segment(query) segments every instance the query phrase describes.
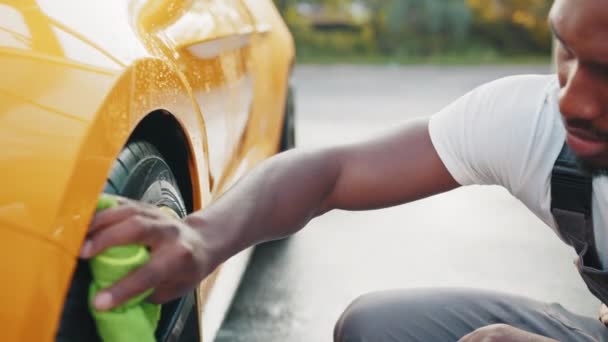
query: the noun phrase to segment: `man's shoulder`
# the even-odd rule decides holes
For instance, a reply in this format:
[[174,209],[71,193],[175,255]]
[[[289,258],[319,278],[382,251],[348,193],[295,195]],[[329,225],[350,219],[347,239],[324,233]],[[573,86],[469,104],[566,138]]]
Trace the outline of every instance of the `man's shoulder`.
[[554,74],[519,74],[502,77],[486,83],[485,86],[494,87],[517,87],[522,86],[526,87],[528,86],[537,89],[540,87],[541,89],[545,86],[549,87],[557,82],[557,76]]
[[503,165],[507,174],[503,179],[505,187],[546,223],[553,226],[552,217],[550,213],[550,178],[554,163],[563,145],[565,138],[565,133],[560,117],[558,96],[559,88],[559,83],[555,75],[524,75],[511,77],[498,81],[510,88],[516,88],[512,97],[506,100],[512,104],[511,108],[512,112],[505,116],[504,127],[511,127],[511,134],[503,137],[509,146],[509,163]]
[[481,85],[443,110],[430,122],[429,131],[434,145],[441,159],[448,170],[461,185],[477,184],[503,186],[524,203],[544,221],[550,224],[549,181],[553,164],[563,144],[565,134],[560,118],[557,97],[559,86],[556,75],[518,75],[503,78]]
[[559,116],[556,102],[552,98],[555,93],[556,79],[555,75],[519,75],[506,77],[481,85],[442,110],[430,121],[429,130],[432,140],[439,155],[450,172],[460,184],[489,184],[502,185],[510,189],[517,189],[520,184],[520,177],[526,177],[522,172],[536,166],[531,156],[537,157],[553,142]]
[[559,88],[557,77],[553,75],[539,75],[527,74],[504,77],[487,83],[479,87],[470,94],[470,106],[480,112],[477,123],[488,128],[498,129],[503,128],[520,129],[527,134],[544,134],[537,131],[539,120],[544,121],[543,129],[545,129],[559,118],[559,112],[557,96]]
[[475,90],[485,94],[491,93],[498,97],[506,97],[513,96],[518,97],[519,102],[531,102],[538,101],[554,93],[558,86],[557,77],[554,75],[524,74],[504,77],[484,84]]
[[519,75],[502,78],[484,85],[487,89],[482,96],[495,98],[492,112],[494,116],[490,125],[496,139],[493,145],[496,151],[501,151],[501,158],[493,159],[494,164],[490,169],[496,183],[505,187],[513,195],[524,203],[538,217],[549,225],[553,225],[552,217],[550,213],[550,176],[555,161],[564,142],[565,135],[560,116],[558,99],[559,83],[556,75]]

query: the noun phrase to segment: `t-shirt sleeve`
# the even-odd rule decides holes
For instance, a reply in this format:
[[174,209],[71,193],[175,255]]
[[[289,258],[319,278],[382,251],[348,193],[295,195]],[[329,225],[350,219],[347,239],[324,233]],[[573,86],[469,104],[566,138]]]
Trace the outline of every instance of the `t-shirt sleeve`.
[[526,161],[530,156],[529,152],[538,132],[538,116],[544,102],[549,77],[536,75],[508,77],[480,86],[446,107],[430,118],[429,131],[432,142],[441,160],[457,182],[462,185],[501,185],[511,190],[516,187],[526,168]]

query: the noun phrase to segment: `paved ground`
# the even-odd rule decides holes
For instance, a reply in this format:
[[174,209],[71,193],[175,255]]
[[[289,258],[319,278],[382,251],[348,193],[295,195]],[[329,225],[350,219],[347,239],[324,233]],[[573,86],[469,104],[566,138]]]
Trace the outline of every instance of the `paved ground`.
[[[504,190],[493,187],[470,187],[421,201],[385,210],[355,213],[333,212],[312,222],[307,229],[288,240],[258,247],[218,341],[273,342],[330,341],[334,322],[351,300],[366,292],[392,288],[432,286],[462,286],[495,289],[529,296],[546,301],[559,301],[566,307],[583,314],[595,315],[599,304],[587,293],[572,264],[574,255],[550,230]],[[549,67],[340,67],[298,67],[295,80],[298,90],[298,143],[304,147],[343,142],[374,133],[412,117],[431,114],[477,85],[510,74],[549,72]]]

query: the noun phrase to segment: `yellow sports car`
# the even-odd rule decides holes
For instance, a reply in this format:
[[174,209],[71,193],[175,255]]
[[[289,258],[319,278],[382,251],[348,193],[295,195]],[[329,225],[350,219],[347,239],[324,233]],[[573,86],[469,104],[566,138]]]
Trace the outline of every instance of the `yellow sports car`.
[[[118,194],[156,204],[183,216],[210,203],[256,163],[294,144],[293,113],[289,78],[294,58],[293,39],[271,0],[0,0],[0,231],[0,299],[0,341],[97,341],[93,319],[88,315],[86,289],[90,281],[88,266],[77,258],[100,192]],[[212,340],[221,323],[247,259],[248,250],[227,262],[192,294],[163,306],[162,318],[156,335],[159,341]]]

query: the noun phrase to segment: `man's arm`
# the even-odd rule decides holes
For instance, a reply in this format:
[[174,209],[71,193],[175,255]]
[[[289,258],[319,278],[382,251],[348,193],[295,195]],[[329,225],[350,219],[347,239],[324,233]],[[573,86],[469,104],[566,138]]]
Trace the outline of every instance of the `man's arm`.
[[431,142],[428,129],[428,118],[410,122],[394,132],[367,142],[312,151],[291,151],[274,157],[262,163],[208,208],[192,214],[183,222],[165,217],[156,209],[131,201],[118,208],[106,210],[97,216],[91,228],[91,234],[82,250],[83,257],[90,257],[113,245],[139,243],[149,246],[152,251],[152,260],[107,291],[108,296],[97,301],[98,308],[112,307],[151,287],[156,288],[153,299],[162,302],[176,297],[195,286],[216,267],[231,256],[254,244],[287,236],[299,230],[313,218],[332,209],[360,210],[380,208],[416,200],[452,189],[458,186],[441,161]]
[[264,162],[206,210],[191,215],[187,220],[194,226],[206,230],[206,235],[211,235],[211,231],[217,231],[214,237],[217,253],[224,259],[253,244],[283,237],[296,232],[313,218],[333,209],[360,210],[381,208],[408,202],[453,189],[458,186],[439,158],[431,142],[428,131],[428,118],[411,122],[389,134],[365,142],[307,152],[296,150],[279,155]]

